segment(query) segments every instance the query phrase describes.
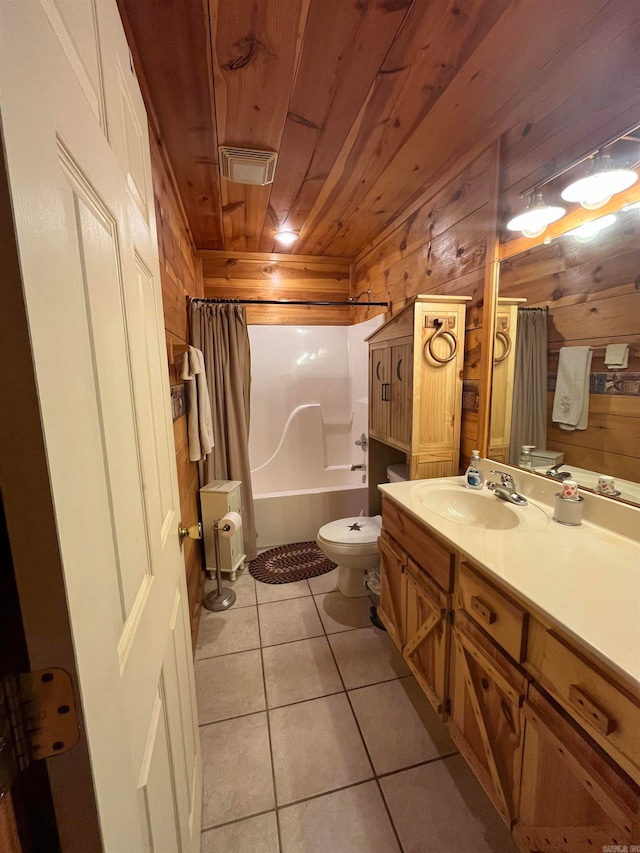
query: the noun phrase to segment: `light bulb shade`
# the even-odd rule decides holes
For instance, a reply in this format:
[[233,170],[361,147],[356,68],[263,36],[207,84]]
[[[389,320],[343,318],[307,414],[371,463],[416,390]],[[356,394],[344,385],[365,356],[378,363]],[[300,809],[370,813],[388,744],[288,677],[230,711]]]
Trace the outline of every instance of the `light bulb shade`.
[[291,246],[299,239],[299,235],[295,232],[288,230],[283,230],[275,233],[274,237],[277,241],[283,245],[287,246]]
[[548,225],[560,219],[565,213],[565,208],[558,206],[544,204],[541,192],[536,192],[531,195],[528,207],[524,212],[511,219],[507,224],[508,230],[521,231],[526,237],[536,237],[542,234]]
[[601,231],[611,226],[617,221],[617,217],[613,213],[597,219],[587,222],[577,228],[566,233],[572,236],[579,242],[589,242],[595,238]]
[[579,203],[586,209],[596,209],[607,203],[612,196],[629,188],[638,180],[638,174],[630,169],[615,169],[609,155],[605,154],[594,158],[592,165],[587,176],[571,183],[562,191],[561,196],[565,201]]

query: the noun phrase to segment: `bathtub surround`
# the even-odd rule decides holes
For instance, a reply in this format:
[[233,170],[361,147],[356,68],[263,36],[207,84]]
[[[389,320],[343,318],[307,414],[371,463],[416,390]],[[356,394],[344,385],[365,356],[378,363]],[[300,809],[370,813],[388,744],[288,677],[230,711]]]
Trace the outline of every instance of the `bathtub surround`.
[[257,553],[253,501],[248,448],[250,413],[251,355],[244,308],[236,305],[215,305],[192,301],[190,305],[191,341],[203,352],[210,398],[212,403],[213,433],[213,451],[198,468],[203,485],[214,480],[237,480],[241,482],[244,550],[248,560],[254,559]]
[[252,356],[252,386],[251,391],[252,425],[249,444],[259,549],[315,539],[318,528],[329,521],[366,511],[367,499],[363,477],[367,470],[351,470],[351,465],[367,465],[367,454],[355,443],[368,429],[368,374],[366,338],[382,321],[381,317],[348,328],[333,326],[249,326]]

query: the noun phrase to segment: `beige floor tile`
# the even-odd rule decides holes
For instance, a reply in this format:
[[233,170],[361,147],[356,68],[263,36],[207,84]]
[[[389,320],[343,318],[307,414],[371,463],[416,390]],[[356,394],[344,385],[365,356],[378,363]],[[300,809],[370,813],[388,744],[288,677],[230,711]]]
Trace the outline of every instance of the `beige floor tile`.
[[[255,579],[245,570],[233,582],[229,580],[227,575],[223,574],[222,579],[222,586],[232,588],[236,594],[236,601],[233,607],[238,608],[247,606],[256,605]],[[217,580],[205,580],[205,595],[213,590],[217,589]]]
[[411,677],[386,682],[350,691],[351,702],[377,774],[390,772],[457,751],[444,726],[429,704],[415,679]]
[[324,594],[316,595],[315,598],[323,625],[327,634],[358,628],[370,626],[370,616],[371,602],[368,596],[349,598],[345,597],[339,590]]
[[263,649],[264,669],[268,706],[272,708],[304,700],[320,697],[343,690],[342,683],[329,646],[325,637],[314,638],[270,647]]
[[269,711],[273,759],[278,805],[285,804],[370,778],[373,774],[346,695],[342,693]]
[[308,583],[311,590],[312,594],[316,595],[331,592],[337,589],[338,571],[337,567],[329,572],[313,578],[308,578]]
[[332,793],[282,809],[279,814],[282,846],[282,853],[399,853],[399,848],[378,787],[374,781]]
[[275,812],[269,813],[246,819],[233,824],[206,831],[202,835],[201,853],[279,853],[277,824]]
[[328,639],[333,650],[343,679],[348,690],[411,674],[408,667],[386,633],[373,627],[359,629],[332,634]]
[[380,783],[405,853],[442,853],[446,851],[472,851],[476,853],[518,853],[511,835],[461,757],[454,756],[383,778]]
[[199,721],[200,725],[228,718],[260,711],[266,708],[264,691],[261,653],[259,649],[195,661],[195,678]]
[[322,635],[324,632],[312,596],[258,605],[262,647]]
[[303,580],[284,584],[266,584],[256,580],[256,586],[257,600],[259,604],[292,599],[302,597],[309,596],[311,593],[307,580]]
[[207,828],[271,809],[275,806],[269,745],[269,739],[266,712],[200,727],[203,770],[203,804],[202,827]]
[[258,629],[257,607],[244,607],[237,609],[233,608],[227,611],[219,612],[212,612],[202,609],[196,654],[196,659],[200,659],[253,649],[260,647],[260,639]]

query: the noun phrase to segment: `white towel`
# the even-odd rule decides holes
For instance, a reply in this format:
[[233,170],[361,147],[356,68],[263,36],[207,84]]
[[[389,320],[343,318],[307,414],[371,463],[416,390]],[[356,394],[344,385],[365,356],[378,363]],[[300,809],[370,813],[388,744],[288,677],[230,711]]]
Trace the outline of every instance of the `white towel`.
[[604,360],[607,367],[611,369],[625,369],[628,367],[629,349],[628,344],[611,344],[606,347],[605,357]]
[[189,455],[190,461],[198,461],[206,457],[212,451],[214,444],[211,408],[203,356],[202,352],[191,346],[183,356],[180,378],[185,381],[185,397],[187,413]]
[[590,375],[592,356],[591,347],[562,347],[560,351],[559,362],[552,414],[552,420],[560,425],[564,430],[587,429],[588,423]]

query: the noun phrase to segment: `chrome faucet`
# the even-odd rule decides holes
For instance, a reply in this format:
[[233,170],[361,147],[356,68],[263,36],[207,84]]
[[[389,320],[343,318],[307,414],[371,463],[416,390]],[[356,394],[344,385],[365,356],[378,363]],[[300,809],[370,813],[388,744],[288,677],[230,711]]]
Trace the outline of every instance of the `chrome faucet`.
[[491,469],[491,473],[499,476],[501,480],[501,484],[496,483],[491,481],[486,484],[488,489],[492,491],[496,497],[519,506],[525,506],[529,503],[524,497],[517,493],[517,488],[512,475],[506,472]]
[[356,446],[362,447],[363,452],[367,453],[368,443],[368,438],[366,434],[362,433],[359,439],[354,442]]
[[352,464],[350,468],[351,471],[361,470],[364,471],[366,470],[366,464]]
[[551,477],[561,482],[572,477],[571,473],[567,471],[560,472],[559,469],[563,467],[564,463],[557,463],[550,468],[546,471],[546,475]]

